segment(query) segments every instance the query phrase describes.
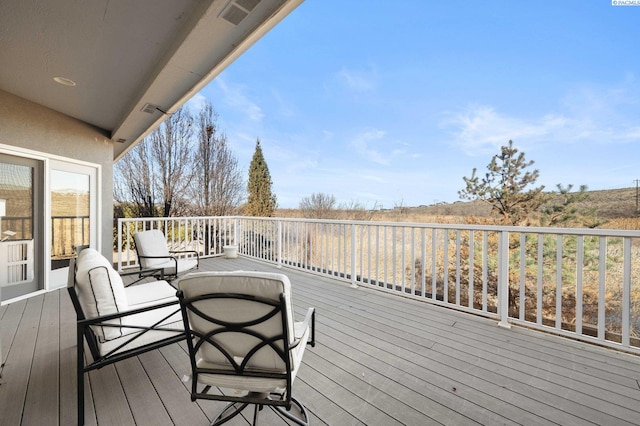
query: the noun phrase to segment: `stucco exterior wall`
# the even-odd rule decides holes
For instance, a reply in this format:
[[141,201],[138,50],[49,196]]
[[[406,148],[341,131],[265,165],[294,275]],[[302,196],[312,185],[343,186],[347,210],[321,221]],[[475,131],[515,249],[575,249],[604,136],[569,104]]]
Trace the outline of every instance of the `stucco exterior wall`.
[[101,238],[100,252],[109,256],[112,252],[113,184],[113,143],[102,130],[47,108],[0,90],[0,144],[36,151],[46,156],[57,156],[101,165],[101,187],[99,204],[102,221],[99,231]]

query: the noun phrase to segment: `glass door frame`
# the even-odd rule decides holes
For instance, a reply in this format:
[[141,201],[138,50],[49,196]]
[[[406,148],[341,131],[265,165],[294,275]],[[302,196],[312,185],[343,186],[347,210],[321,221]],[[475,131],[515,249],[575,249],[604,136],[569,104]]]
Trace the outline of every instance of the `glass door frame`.
[[90,192],[91,202],[90,206],[91,226],[90,246],[99,250],[102,243],[102,234],[101,230],[102,220],[102,165],[50,154],[0,143],[0,153],[13,156],[26,158],[43,162],[43,195],[40,200],[42,208],[39,213],[44,224],[42,246],[36,250],[41,249],[42,259],[34,267],[43,272],[43,289],[12,299],[2,301],[2,305],[31,297],[66,285],[66,278],[64,283],[52,284],[51,269],[51,240],[52,236],[51,223],[51,210],[50,181],[52,162],[57,170],[61,166],[69,169],[62,169],[74,172],[90,169],[94,171],[93,177],[90,181]]
[[52,174],[53,171],[60,171],[90,176],[89,177],[89,247],[98,249],[100,242],[98,229],[101,222],[100,211],[98,207],[100,198],[98,192],[101,186],[98,181],[100,177],[100,167],[96,165],[88,165],[85,163],[56,159],[50,159],[47,166],[46,193],[47,202],[46,219],[48,234],[45,259],[50,286],[52,289],[66,286],[68,267],[53,270],[51,263],[52,254],[51,249],[51,244],[53,233],[52,207],[53,203],[51,198]]
[[[10,264],[3,264],[4,272],[12,276],[14,283],[4,282],[2,286],[6,286],[0,299],[10,298],[16,300],[41,292],[45,290],[45,270],[37,267],[43,263],[44,255],[43,247],[44,243],[43,239],[45,223],[42,213],[44,209],[44,164],[43,160],[0,151],[0,162],[24,168],[30,176],[28,191],[30,199],[27,206],[23,206],[26,210],[21,210],[20,223],[16,228],[15,222],[9,231],[14,231],[6,240],[2,238],[3,250],[3,261],[8,260]],[[14,204],[14,214],[17,199],[22,198],[25,194],[18,196],[9,196],[9,201]],[[14,180],[17,175],[13,175]]]

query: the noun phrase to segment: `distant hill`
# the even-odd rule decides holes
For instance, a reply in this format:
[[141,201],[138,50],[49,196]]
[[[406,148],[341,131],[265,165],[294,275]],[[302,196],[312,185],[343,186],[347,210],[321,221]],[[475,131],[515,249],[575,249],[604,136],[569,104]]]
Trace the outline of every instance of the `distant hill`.
[[[578,208],[583,211],[593,211],[599,218],[606,219],[612,219],[636,217],[636,187],[618,189],[587,191],[587,199],[577,204]],[[455,216],[477,216],[482,217],[490,215],[490,207],[485,203],[477,201],[471,202],[464,202],[461,201],[452,203],[443,203],[436,205],[413,207],[408,208],[411,213],[434,215]]]

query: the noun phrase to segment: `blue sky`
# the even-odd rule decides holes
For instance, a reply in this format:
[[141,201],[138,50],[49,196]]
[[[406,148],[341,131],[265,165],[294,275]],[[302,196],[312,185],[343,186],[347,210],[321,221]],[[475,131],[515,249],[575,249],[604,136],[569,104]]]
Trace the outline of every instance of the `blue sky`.
[[539,182],[551,190],[557,183],[583,185],[595,190],[634,186],[634,179],[640,179],[640,7],[614,7],[609,0],[464,1],[384,0],[307,0],[203,90],[189,104],[195,108],[204,99],[210,100],[219,114],[219,124],[226,134],[243,170],[248,170],[256,139],[260,138],[280,207],[296,208],[301,198],[319,192],[333,194],[339,202],[358,202],[369,207],[417,206],[459,199],[458,192],[475,166],[482,172],[494,154],[511,139],[540,172]]

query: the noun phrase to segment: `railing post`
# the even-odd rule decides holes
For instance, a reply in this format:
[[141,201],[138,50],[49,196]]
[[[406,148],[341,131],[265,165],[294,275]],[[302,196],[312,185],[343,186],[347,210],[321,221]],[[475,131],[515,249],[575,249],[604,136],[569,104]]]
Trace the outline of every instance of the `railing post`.
[[238,218],[236,217],[234,217],[233,230],[233,238],[234,244],[232,245],[239,246],[237,236]]
[[512,328],[508,320],[509,312],[509,231],[502,230],[499,234],[498,257],[498,312],[500,319],[499,326],[505,328]]
[[117,245],[118,249],[117,258],[117,270],[122,272],[122,223],[121,219],[118,219],[117,234]]
[[356,271],[356,262],[357,258],[356,249],[356,226],[354,222],[351,225],[351,288],[357,288]]
[[277,255],[278,257],[277,266],[279,269],[282,268],[282,220],[278,220],[277,223]]
[[631,268],[632,256],[631,251],[632,243],[631,238],[625,237],[623,241],[623,270],[622,319],[621,323],[622,329],[622,345],[628,348],[630,346],[631,326]]

